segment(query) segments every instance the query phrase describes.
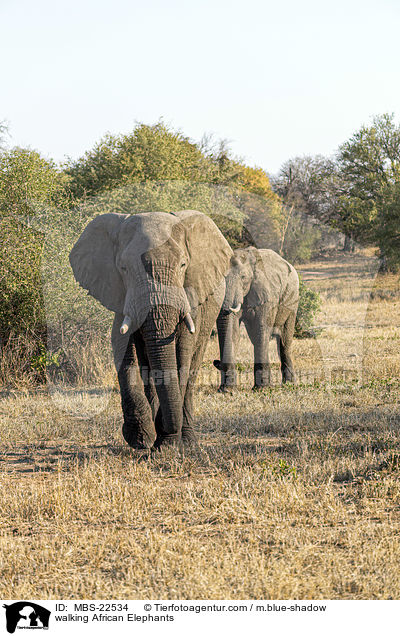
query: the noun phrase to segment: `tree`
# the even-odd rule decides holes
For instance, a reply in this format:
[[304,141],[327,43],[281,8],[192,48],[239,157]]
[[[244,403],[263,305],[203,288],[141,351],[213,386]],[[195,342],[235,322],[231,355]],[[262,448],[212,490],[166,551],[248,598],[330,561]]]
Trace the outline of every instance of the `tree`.
[[[331,229],[335,213],[335,202],[334,187],[336,171],[334,161],[321,155],[296,157],[285,162],[273,182],[274,189],[284,202],[284,220],[280,250],[289,260],[296,262],[303,262],[308,260],[318,252],[334,233]],[[336,243],[339,238],[335,237]]]
[[392,271],[398,271],[400,267],[400,180],[396,179],[395,183],[386,186],[382,193],[382,202],[378,203],[377,210],[377,215],[379,222],[377,229],[377,239],[381,252],[384,256],[385,260],[381,268],[382,270],[389,269]]
[[30,219],[38,214],[40,210],[48,206],[67,207],[69,202],[66,191],[67,180],[64,174],[57,168],[53,162],[45,159],[37,151],[17,147],[0,153],[0,215],[17,217],[29,223]]
[[207,176],[210,171],[209,162],[197,145],[179,132],[172,131],[164,123],[160,122],[153,126],[139,124],[132,133],[125,135],[106,135],[96,146],[77,161],[70,161],[64,166],[65,172],[70,177],[70,187],[74,196],[78,198],[90,196],[125,185],[150,181],[188,180],[195,181],[207,181]]
[[236,188],[236,195],[237,207],[243,214],[243,227],[241,239],[241,247],[251,244],[259,248],[279,249],[281,233],[283,222],[282,203],[279,197],[273,190],[268,176],[265,171],[258,167],[249,167],[242,163],[236,162],[237,173],[231,187]]
[[68,186],[74,197],[90,203],[83,208],[84,213],[105,207],[105,198],[109,208],[119,212],[131,212],[136,209],[144,211],[154,209],[169,211],[192,207],[210,215],[227,237],[233,247],[248,245],[251,235],[257,236],[259,246],[275,248],[279,243],[281,216],[281,206],[279,198],[273,191],[267,174],[262,169],[246,166],[243,161],[233,157],[226,141],[215,142],[210,136],[204,136],[199,145],[160,122],[152,126],[138,124],[130,134],[117,136],[108,135],[76,162],[69,161],[63,168],[69,180]]
[[[285,163],[273,183],[274,189],[283,199],[286,206],[293,210],[291,223],[288,227],[288,236],[294,223],[299,224],[299,213],[323,223],[319,227],[323,241],[328,228],[335,228],[346,235],[345,248],[351,246],[355,240],[364,245],[378,245],[380,249],[381,262],[384,267],[386,260],[386,244],[391,243],[384,226],[388,224],[386,209],[388,205],[392,211],[397,192],[396,185],[399,180],[400,164],[400,127],[394,122],[394,115],[384,114],[373,119],[372,125],[362,127],[348,140],[340,146],[336,155],[332,160],[320,156],[310,157],[297,157]],[[393,262],[393,253],[389,259]]]
[[33,220],[38,218],[51,206],[67,207],[68,199],[65,189],[65,177],[51,161],[47,161],[36,152],[28,149],[15,148],[0,153],[0,223],[1,227],[0,258],[2,265],[0,279],[0,295],[2,299],[0,314],[0,337],[7,338],[12,332],[17,333],[44,329],[44,316],[40,267],[43,242],[43,234],[30,226]]
[[302,212],[317,219],[322,222],[331,222],[334,211],[334,183],[337,170],[334,161],[321,155],[296,157],[285,162],[273,182],[274,189],[288,207],[293,207],[298,212]]
[[374,118],[371,126],[363,126],[347,141],[340,146],[337,157],[338,167],[338,226],[352,238],[367,246],[379,244],[382,259],[385,259],[386,234],[382,225],[387,201],[391,202],[391,193],[400,179],[400,126],[396,125],[393,114],[385,114]]

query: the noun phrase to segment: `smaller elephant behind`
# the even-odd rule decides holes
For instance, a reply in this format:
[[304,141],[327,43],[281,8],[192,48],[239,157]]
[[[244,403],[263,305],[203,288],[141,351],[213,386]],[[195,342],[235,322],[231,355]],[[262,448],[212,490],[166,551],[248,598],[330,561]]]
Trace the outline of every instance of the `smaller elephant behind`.
[[236,385],[237,381],[235,368],[240,322],[243,322],[254,348],[254,389],[270,385],[269,341],[273,333],[277,336],[283,382],[295,382],[295,376],[291,354],[291,349],[299,300],[299,279],[295,268],[273,250],[249,247],[235,250],[230,262],[230,269],[226,277],[226,289],[225,298],[217,322],[220,356],[220,360],[215,360],[214,364],[221,372],[221,385],[219,390],[223,391]]

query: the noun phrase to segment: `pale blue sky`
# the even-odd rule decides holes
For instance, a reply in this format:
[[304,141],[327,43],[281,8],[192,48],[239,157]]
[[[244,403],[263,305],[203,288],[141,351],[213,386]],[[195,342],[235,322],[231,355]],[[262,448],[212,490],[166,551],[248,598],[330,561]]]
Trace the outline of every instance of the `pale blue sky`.
[[230,140],[233,151],[249,163],[274,173],[285,160],[298,154],[332,153],[338,145],[376,114],[393,111],[400,120],[400,3],[396,0],[283,0],[276,2],[257,0],[111,0],[0,0],[0,49],[2,65],[0,87],[0,120],[7,119],[10,125],[11,143],[35,148],[60,162],[67,155],[78,157],[108,131],[114,133],[129,132],[137,121],[154,124],[160,117],[196,141],[206,132]]

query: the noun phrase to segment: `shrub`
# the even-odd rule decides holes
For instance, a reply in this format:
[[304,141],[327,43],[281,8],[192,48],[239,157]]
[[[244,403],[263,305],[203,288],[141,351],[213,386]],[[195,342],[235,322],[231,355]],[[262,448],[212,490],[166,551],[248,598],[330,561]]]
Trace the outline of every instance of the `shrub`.
[[0,254],[1,269],[0,274],[0,296],[2,300],[0,308],[0,337],[4,340],[12,333],[21,333],[43,331],[45,322],[41,278],[41,267],[44,239],[44,234],[40,230],[40,220],[49,207],[55,206],[65,210],[70,200],[65,190],[66,178],[51,161],[47,161],[36,152],[28,149],[14,148],[8,151],[0,152]]
[[2,263],[0,277],[0,296],[2,300],[0,307],[0,337],[6,340],[11,333],[23,333],[35,331],[43,327],[44,321],[43,301],[40,268],[43,240],[43,236],[14,218],[5,217],[0,219],[0,259]]
[[314,321],[316,316],[320,310],[322,301],[320,295],[315,291],[306,286],[300,275],[299,280],[300,284],[299,288],[300,296],[298,310],[296,318],[295,331],[295,337],[300,338],[305,338],[316,337],[321,330],[313,326]]

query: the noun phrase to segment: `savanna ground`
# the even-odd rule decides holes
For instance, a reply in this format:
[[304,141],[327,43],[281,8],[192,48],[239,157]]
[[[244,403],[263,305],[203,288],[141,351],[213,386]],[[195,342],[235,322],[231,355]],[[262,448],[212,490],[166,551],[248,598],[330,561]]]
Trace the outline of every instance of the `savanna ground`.
[[[323,307],[317,321],[324,328],[317,339],[295,341],[294,354],[300,382],[295,386],[275,386],[257,393],[251,392],[250,346],[244,334],[241,339],[241,389],[225,396],[216,392],[218,377],[211,364],[218,351],[214,340],[208,349],[195,405],[202,449],[181,454],[172,448],[150,457],[130,450],[122,440],[119,395],[112,387],[68,388],[51,397],[46,390],[4,389],[1,395],[1,439],[0,596],[7,598],[322,599],[387,599],[400,597],[400,401],[400,296],[397,276],[376,277],[376,262],[371,254],[365,253],[304,265],[304,279],[323,296]],[[106,408],[91,418],[88,413],[102,402]]]

